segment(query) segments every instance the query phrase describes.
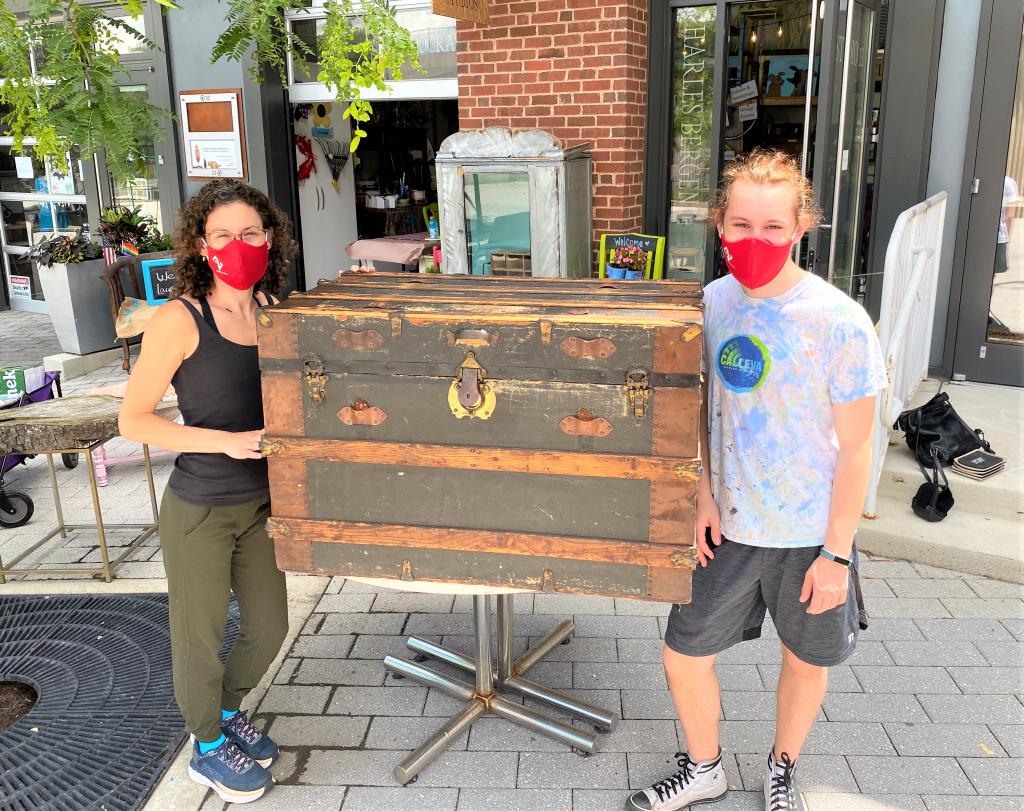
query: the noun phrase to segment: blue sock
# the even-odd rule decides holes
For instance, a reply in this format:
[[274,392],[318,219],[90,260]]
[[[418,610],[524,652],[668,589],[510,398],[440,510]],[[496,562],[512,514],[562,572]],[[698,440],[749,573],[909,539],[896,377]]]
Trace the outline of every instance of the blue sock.
[[199,747],[200,753],[204,755],[223,744],[227,738],[222,734],[215,742],[205,743],[197,741]]
[[225,710],[222,710],[222,721],[227,719],[235,715],[238,711],[233,711],[229,712]]

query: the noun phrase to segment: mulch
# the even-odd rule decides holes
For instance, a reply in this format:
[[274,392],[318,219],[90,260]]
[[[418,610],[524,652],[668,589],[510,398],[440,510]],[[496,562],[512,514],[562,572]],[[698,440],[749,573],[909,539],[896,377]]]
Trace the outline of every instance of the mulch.
[[29,712],[36,702],[38,697],[36,692],[30,685],[20,682],[0,682],[0,732],[8,728]]

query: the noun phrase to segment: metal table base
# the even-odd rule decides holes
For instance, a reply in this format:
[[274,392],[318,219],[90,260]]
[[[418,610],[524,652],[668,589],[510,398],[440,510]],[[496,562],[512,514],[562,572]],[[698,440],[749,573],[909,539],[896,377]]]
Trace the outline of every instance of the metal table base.
[[[111,582],[114,570],[133,552],[159,529],[159,517],[149,447],[142,445],[153,518],[152,523],[138,524],[105,524],[102,518],[94,456],[94,452],[108,441],[109,437],[84,447],[50,451],[46,452],[58,526],[22,553],[5,564],[0,558],[0,584],[6,583],[6,576],[33,574],[79,574],[103,576],[106,582]],[[102,563],[101,568],[86,568],[70,566],[58,569],[14,569],[15,565],[58,534],[65,539],[69,531],[77,529],[93,529],[97,530]],[[53,457],[65,453],[79,453],[85,455],[96,524],[66,524],[64,520]],[[141,530],[123,553],[111,562],[108,555],[105,530],[124,529]]]
[[619,720],[619,714],[548,688],[526,678],[524,674],[573,633],[575,624],[568,620],[561,623],[518,660],[513,661],[514,621],[513,594],[497,595],[497,619],[498,651],[496,668],[492,660],[490,596],[479,595],[473,596],[473,622],[476,652],[473,658],[414,637],[407,639],[408,647],[422,657],[431,657],[475,674],[475,685],[442,675],[416,663],[390,656],[384,659],[385,668],[467,702],[466,706],[436,733],[394,769],[395,778],[403,785],[415,780],[419,772],[431,762],[461,733],[480,717],[492,713],[567,745],[585,755],[595,752],[596,733],[576,727],[502,697],[495,691],[512,692],[548,704],[569,715],[586,721],[602,732],[612,732]]

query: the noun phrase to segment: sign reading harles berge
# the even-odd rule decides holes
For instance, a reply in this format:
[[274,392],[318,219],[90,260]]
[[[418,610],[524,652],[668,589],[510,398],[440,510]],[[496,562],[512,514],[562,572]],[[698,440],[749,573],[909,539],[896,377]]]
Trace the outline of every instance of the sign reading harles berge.
[[482,24],[489,24],[489,0],[432,0],[432,14],[470,21]]

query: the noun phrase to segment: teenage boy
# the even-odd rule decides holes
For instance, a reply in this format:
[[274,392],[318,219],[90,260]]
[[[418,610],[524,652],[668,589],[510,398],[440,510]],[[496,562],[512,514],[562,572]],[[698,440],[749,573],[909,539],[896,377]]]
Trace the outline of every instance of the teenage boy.
[[868,487],[875,394],[888,384],[876,335],[865,311],[837,288],[799,268],[790,257],[791,247],[817,220],[809,184],[789,155],[757,150],[732,162],[710,211],[721,236],[729,275],[706,286],[704,301],[705,382],[701,418],[703,469],[697,496],[696,523],[700,568],[694,573],[692,602],[672,608],[665,637],[664,662],[673,699],[684,729],[688,751],[679,754],[679,772],[630,797],[626,808],[642,811],[671,811],[724,798],[728,789],[718,737],[720,695],[714,665],[716,655],[736,643],[758,637],[767,608],[781,639],[782,667],[778,685],[775,739],[764,777],[765,811],[793,811],[804,808],[793,776],[801,750],[827,688],[827,669],[853,654],[859,629],[854,536]]

